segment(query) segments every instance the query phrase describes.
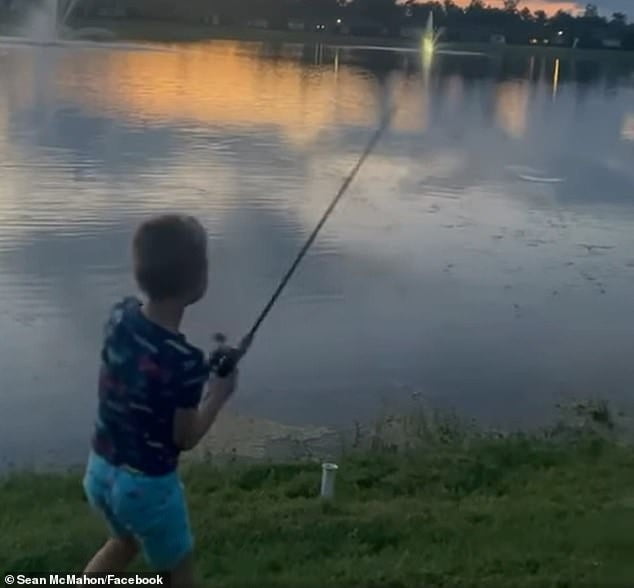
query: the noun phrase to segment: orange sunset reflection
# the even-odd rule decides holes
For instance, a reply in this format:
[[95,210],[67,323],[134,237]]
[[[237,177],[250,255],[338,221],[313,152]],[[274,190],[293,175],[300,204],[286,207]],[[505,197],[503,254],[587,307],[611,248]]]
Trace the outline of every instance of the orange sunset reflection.
[[497,90],[497,100],[496,117],[498,125],[510,136],[516,138],[522,137],[525,133],[527,126],[530,89],[530,83],[514,81],[500,84]]
[[[371,127],[375,124],[382,106],[378,99],[378,83],[373,77],[352,68],[336,68],[334,58],[314,68],[308,68],[298,60],[282,59],[263,59],[255,53],[245,52],[243,44],[228,42],[188,47],[185,51],[165,52],[120,52],[96,59],[90,66],[92,76],[85,76],[85,56],[73,57],[61,67],[62,88],[72,92],[74,100],[79,100],[88,108],[96,107],[116,111],[118,115],[152,121],[186,120],[200,123],[239,126],[275,126],[294,144],[310,143],[325,128],[342,121],[347,125]],[[403,76],[396,76],[391,84],[393,92],[402,106],[394,124],[397,129],[410,131],[421,130],[425,124],[426,101],[421,99],[421,83],[406,80]]]

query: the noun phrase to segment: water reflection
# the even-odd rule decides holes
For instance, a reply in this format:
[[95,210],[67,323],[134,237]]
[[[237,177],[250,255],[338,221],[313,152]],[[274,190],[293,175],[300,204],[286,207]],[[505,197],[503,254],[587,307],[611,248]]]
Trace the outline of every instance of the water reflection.
[[627,114],[624,121],[622,135],[625,140],[634,141],[634,114]]
[[[245,331],[336,189],[390,101],[400,104],[397,118],[269,321],[245,368],[243,389],[234,408],[245,413],[290,422],[343,423],[372,414],[382,396],[398,402],[416,390],[490,421],[536,422],[560,393],[606,393],[620,399],[634,380],[629,356],[629,295],[634,277],[632,221],[632,72],[622,65],[439,56],[429,72],[422,72],[416,55],[343,49],[216,43],[163,52],[44,52],[10,49],[0,57],[0,318],[5,336],[0,344],[1,413],[0,454],[28,460],[49,450],[72,459],[83,454],[92,406],[100,323],[111,301],[132,289],[127,254],[129,237],[140,217],[166,210],[187,210],[201,217],[212,237],[212,291],[187,324],[199,344],[208,344],[211,331],[222,329],[237,337]],[[522,177],[563,178],[560,183],[528,182]]]
[[527,125],[529,101],[531,87],[529,82],[523,81],[502,82],[498,87],[497,106],[497,124],[513,138],[520,138],[524,135]]

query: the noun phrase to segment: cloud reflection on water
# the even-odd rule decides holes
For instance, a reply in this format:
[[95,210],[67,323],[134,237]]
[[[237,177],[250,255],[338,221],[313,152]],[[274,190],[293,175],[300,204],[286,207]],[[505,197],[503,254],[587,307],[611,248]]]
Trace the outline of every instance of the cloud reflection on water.
[[[326,49],[315,66],[305,56],[258,51],[257,46],[223,42],[172,53],[67,53],[43,64],[30,53],[12,52],[0,61],[0,218],[4,226],[0,239],[0,321],[8,335],[0,352],[1,412],[17,416],[2,429],[0,445],[28,455],[25,430],[40,430],[36,443],[65,449],[87,432],[101,317],[114,297],[131,288],[126,255],[129,237],[139,218],[164,210],[185,209],[202,217],[212,235],[212,292],[188,322],[198,343],[206,343],[213,326],[237,335],[244,331],[354,161],[380,115],[383,87],[390,86],[402,107],[394,125],[358,179],[266,327],[248,363],[238,407],[253,414],[293,421],[344,421],[372,412],[380,395],[418,390],[490,419],[534,420],[561,390],[584,391],[601,387],[616,395],[634,381],[627,355],[629,298],[634,272],[627,265],[632,259],[631,146],[622,127],[631,109],[624,73],[579,70],[562,63],[557,96],[552,91],[552,64],[441,58],[425,87],[411,56],[385,56],[374,66],[371,52],[338,54]],[[550,186],[522,182],[512,168],[519,165],[567,177],[567,182]],[[78,393],[74,440],[62,435]],[[42,410],[33,410],[44,396],[54,400],[45,412],[51,426],[44,431]]]

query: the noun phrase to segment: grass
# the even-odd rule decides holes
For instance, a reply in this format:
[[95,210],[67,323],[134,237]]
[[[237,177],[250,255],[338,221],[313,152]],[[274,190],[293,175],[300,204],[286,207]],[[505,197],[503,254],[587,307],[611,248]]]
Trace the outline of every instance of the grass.
[[[410,587],[444,586],[529,587],[630,586],[634,577],[634,452],[605,435],[589,432],[562,435],[560,429],[557,435],[474,436],[471,440],[442,433],[444,439],[399,451],[377,444],[341,458],[336,500],[326,504],[317,499],[320,471],[318,463],[229,465],[217,467],[208,463],[187,464],[184,474],[197,542],[197,566],[202,586],[235,587]],[[11,474],[0,485],[0,570],[13,573],[79,571],[105,538],[104,528],[85,503],[78,474],[23,474]]]

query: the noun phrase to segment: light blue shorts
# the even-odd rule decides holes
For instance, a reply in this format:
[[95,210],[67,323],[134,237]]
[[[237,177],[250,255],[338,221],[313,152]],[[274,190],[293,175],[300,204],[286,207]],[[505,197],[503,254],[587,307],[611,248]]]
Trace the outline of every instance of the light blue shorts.
[[156,570],[165,572],[174,569],[193,549],[193,539],[182,485],[176,472],[164,476],[156,477],[147,476],[112,465],[95,453],[91,453],[84,479],[84,487],[89,503],[105,517],[113,535],[117,537],[134,537],[139,544],[149,565]]

